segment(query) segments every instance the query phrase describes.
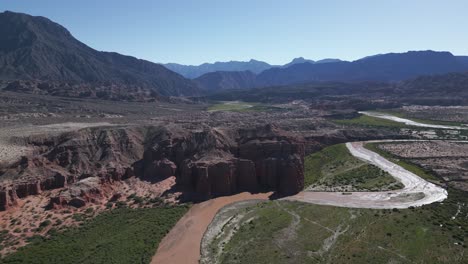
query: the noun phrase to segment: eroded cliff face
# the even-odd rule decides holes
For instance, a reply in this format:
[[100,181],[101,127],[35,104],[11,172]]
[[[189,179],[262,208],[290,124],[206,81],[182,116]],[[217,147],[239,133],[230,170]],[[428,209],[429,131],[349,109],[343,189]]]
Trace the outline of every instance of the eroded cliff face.
[[177,189],[183,192],[185,197],[192,200],[198,200],[245,191],[273,190],[286,195],[296,193],[303,189],[304,182],[303,169],[304,147],[302,140],[272,126],[268,126],[246,129],[229,129],[215,128],[193,129],[173,126],[169,127],[126,127],[90,128],[52,138],[36,137],[27,140],[36,148],[35,154],[24,158],[12,166],[0,169],[1,186],[0,191],[0,210],[4,210],[16,204],[18,200],[29,195],[39,195],[43,190],[62,189],[57,195],[51,198],[49,207],[54,208],[70,205],[80,207],[105,197],[106,188],[114,182],[133,177],[141,178],[150,184],[161,181],[171,176],[176,176]]

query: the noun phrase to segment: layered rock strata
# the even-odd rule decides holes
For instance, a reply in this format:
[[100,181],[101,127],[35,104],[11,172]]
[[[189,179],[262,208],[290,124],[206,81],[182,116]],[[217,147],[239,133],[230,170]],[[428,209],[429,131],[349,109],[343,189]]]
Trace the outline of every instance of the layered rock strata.
[[273,126],[267,126],[248,129],[228,129],[218,128],[188,129],[176,126],[164,127],[154,127],[90,128],[52,138],[38,137],[28,139],[30,144],[35,146],[36,152],[30,157],[25,157],[17,163],[6,168],[0,168],[0,210],[5,210],[17,204],[17,201],[30,195],[37,195],[46,190],[63,188],[56,196],[52,197],[49,206],[53,208],[70,205],[80,207],[103,198],[107,185],[132,177],[138,177],[149,182],[158,182],[172,176],[176,176],[177,187],[191,200],[202,200],[217,196],[228,195],[243,191],[273,190],[285,195],[297,193],[303,188],[304,181],[303,170],[304,144],[302,140]]

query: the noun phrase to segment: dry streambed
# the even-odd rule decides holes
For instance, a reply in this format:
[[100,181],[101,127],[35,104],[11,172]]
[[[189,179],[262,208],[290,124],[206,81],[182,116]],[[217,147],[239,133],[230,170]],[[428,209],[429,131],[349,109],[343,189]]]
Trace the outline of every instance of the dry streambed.
[[[196,205],[178,222],[176,226],[161,243],[152,263],[197,263],[201,259],[201,263],[209,263],[216,260],[216,255],[208,254],[207,250],[213,250],[209,246],[219,239],[220,247],[227,243],[233,234],[225,234],[221,237],[223,227],[227,225],[236,226],[239,219],[239,209],[252,204],[246,200],[253,200],[266,197],[244,193],[239,195],[218,198]],[[360,159],[377,166],[391,175],[404,184],[404,188],[399,190],[382,192],[353,192],[349,193],[333,192],[311,192],[305,191],[293,196],[282,199],[286,200],[343,207],[384,209],[389,208],[405,208],[438,202],[447,198],[447,190],[426,181],[418,176],[385,159],[378,154],[364,148],[364,142],[346,143],[351,154]],[[222,247],[214,250],[220,252]]]
[[409,119],[402,118],[395,116],[383,113],[375,112],[369,112],[363,111],[358,113],[373,117],[389,120],[397,122],[402,123],[409,126],[424,127],[428,128],[445,129],[467,130],[468,130],[468,127],[460,126],[439,125],[435,124],[430,124],[417,122]]
[[352,155],[358,158],[376,166],[387,172],[399,181],[405,186],[403,189],[393,191],[377,192],[349,192],[345,193],[339,192],[311,192],[305,191],[291,197],[283,198],[286,200],[299,201],[316,204],[356,208],[370,208],[381,209],[404,208],[414,207],[441,201],[447,198],[447,190],[426,181],[415,174],[387,160],[378,154],[369,150],[364,147],[364,142],[346,143],[348,149]]

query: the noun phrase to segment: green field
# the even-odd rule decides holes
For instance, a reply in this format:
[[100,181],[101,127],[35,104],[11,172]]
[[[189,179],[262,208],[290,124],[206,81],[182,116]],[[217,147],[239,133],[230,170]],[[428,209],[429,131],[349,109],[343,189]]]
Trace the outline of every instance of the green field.
[[[221,263],[366,263],[468,263],[466,240],[468,233],[468,222],[466,218],[468,199],[465,194],[450,190],[449,199],[442,204],[434,204],[412,209],[392,210],[354,209],[306,204],[298,202],[276,201],[265,202],[239,211],[237,216],[241,218],[236,224],[227,223],[222,229],[222,234],[231,234],[229,239],[220,245],[216,239],[210,246],[210,252]],[[452,219],[459,209],[461,211],[456,218]]]
[[390,153],[385,151],[378,147],[381,144],[392,144],[390,143],[368,143],[364,145],[364,147],[372,151],[377,153],[388,160],[392,161],[394,163],[417,175],[426,180],[433,182],[439,182],[439,178],[435,177],[433,173],[422,168],[417,165],[412,163],[409,161],[396,156]]
[[58,263],[62,264],[71,263],[130,263],[149,263],[156,250],[159,243],[163,238],[188,209],[187,205],[186,206],[167,207],[142,209],[132,209],[126,208],[116,209],[102,213],[91,220],[87,220],[78,228],[72,228],[65,231],[52,234],[49,238],[35,237],[33,242],[0,260],[0,263],[26,263],[31,264],[38,263]]
[[326,148],[319,152],[310,155],[305,158],[305,188],[310,186],[315,190],[330,190],[337,187],[346,187],[346,191],[368,191],[391,190],[403,188],[403,185],[397,181],[389,174],[377,167],[360,160],[352,156],[344,144],[338,144]]
[[209,107],[207,110],[210,111],[232,111],[236,112],[253,111],[266,111],[281,110],[281,108],[271,106],[263,104],[257,103],[246,102],[236,101],[229,101],[225,102],[217,102]]
[[417,122],[427,124],[439,125],[456,126],[460,126],[464,124],[460,122],[449,121],[445,121],[433,119],[423,118],[415,118],[410,116],[405,112],[399,109],[387,109],[385,110],[376,110],[376,112],[382,113],[386,113],[392,115],[402,118],[408,119]]
[[373,117],[361,114],[357,117],[350,119],[339,119],[331,120],[335,123],[341,125],[351,125],[355,126],[372,127],[377,127],[398,128],[404,128],[408,127],[408,126],[402,123],[397,122],[380,118]]

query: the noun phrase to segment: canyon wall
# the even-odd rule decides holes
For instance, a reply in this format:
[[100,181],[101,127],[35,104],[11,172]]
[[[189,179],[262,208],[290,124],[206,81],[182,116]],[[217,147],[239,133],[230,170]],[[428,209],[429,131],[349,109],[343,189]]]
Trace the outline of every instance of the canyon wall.
[[228,195],[243,191],[251,191],[272,190],[284,195],[294,194],[302,190],[304,183],[303,161],[304,157],[304,144],[302,140],[273,126],[266,126],[243,129],[215,128],[189,129],[174,125],[166,126],[90,128],[52,138],[38,136],[28,139],[29,143],[35,147],[35,153],[6,168],[0,168],[0,211],[16,205],[18,200],[30,195],[39,195],[43,190],[60,189],[62,190],[50,200],[50,208],[68,205],[79,207],[103,197],[106,187],[114,182],[137,176],[149,184],[161,181],[171,176],[176,176],[177,187],[188,200],[202,200],[217,196]]

